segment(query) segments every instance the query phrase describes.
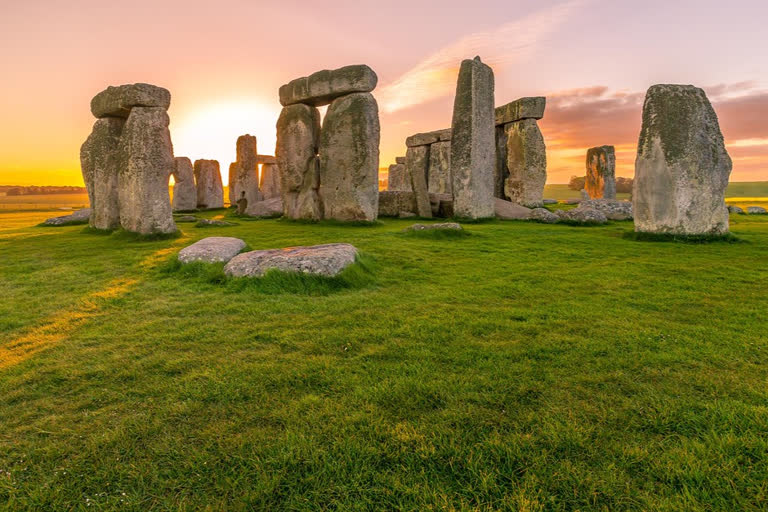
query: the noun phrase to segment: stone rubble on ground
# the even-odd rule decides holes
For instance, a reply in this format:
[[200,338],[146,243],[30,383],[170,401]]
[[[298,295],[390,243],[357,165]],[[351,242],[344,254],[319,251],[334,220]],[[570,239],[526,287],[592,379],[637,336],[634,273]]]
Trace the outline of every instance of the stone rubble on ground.
[[603,212],[609,220],[633,220],[632,203],[628,201],[623,201],[612,199],[602,198],[604,199],[593,199],[580,202],[581,207],[591,208]]
[[528,218],[530,220],[550,224],[559,222],[559,217],[555,214],[545,208],[536,208],[532,209]]
[[598,210],[586,207],[580,205],[576,208],[569,210],[557,210],[556,215],[563,221],[572,223],[588,225],[605,224],[608,220],[605,214]]
[[278,249],[250,251],[234,257],[224,268],[225,274],[235,277],[260,277],[270,270],[321,275],[331,277],[337,275],[347,267],[355,262],[358,252],[354,246],[344,243],[336,243],[305,247],[291,247]]

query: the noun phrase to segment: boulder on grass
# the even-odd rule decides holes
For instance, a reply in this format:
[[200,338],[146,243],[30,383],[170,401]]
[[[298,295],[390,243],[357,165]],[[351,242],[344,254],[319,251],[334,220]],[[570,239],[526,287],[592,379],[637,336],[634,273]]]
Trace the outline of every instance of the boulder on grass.
[[212,263],[229,261],[245,248],[246,244],[243,240],[231,237],[207,237],[183,249],[179,252],[178,259],[183,263],[199,262]]
[[569,210],[558,210],[556,213],[562,221],[577,224],[589,225],[606,224],[608,219],[605,214],[598,210],[586,207],[580,205],[579,207]]
[[460,231],[464,229],[460,224],[456,223],[436,223],[434,224],[415,224],[407,228],[406,227],[406,231],[416,231],[437,230],[441,230]]
[[559,222],[559,217],[555,214],[548,210],[544,208],[536,208],[532,209],[528,218],[531,220],[543,223],[548,223],[550,224]]
[[497,198],[494,201],[494,206],[496,217],[505,220],[524,220],[529,218],[531,211],[531,209],[516,203]]
[[768,213],[768,212],[765,208],[757,206],[749,206],[747,209],[747,213],[751,215],[759,214],[757,215],[759,215]]
[[224,270],[227,275],[235,277],[260,277],[270,270],[321,275],[331,277],[337,275],[348,266],[354,263],[358,252],[353,245],[342,243],[302,247],[294,247],[279,249],[250,251],[236,256],[225,266]]
[[743,209],[741,207],[733,205],[729,205],[727,206],[729,213],[739,214],[743,214],[745,213]]
[[612,199],[602,198],[582,201],[580,204],[581,207],[590,208],[600,211],[605,214],[609,220],[632,220],[633,216],[632,207],[632,203],[628,201],[623,201]]
[[46,220],[43,224],[49,226],[58,226],[80,224],[84,224],[88,223],[92,212],[91,208],[85,208],[68,215],[50,218]]

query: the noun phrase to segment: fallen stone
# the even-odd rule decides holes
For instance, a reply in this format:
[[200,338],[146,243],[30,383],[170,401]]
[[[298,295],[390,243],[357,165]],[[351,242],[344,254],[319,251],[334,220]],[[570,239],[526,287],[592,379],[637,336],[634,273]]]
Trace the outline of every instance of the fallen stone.
[[228,262],[245,248],[246,244],[243,240],[231,237],[207,237],[181,250],[178,255],[179,261],[183,263],[200,262],[211,263],[224,262]]
[[407,211],[401,211],[400,213],[399,211],[398,217],[402,219],[407,218],[412,218],[417,216],[415,213]]
[[278,249],[253,251],[241,254],[235,257],[225,266],[224,271],[227,275],[235,277],[260,277],[270,270],[322,275],[331,277],[337,275],[348,266],[354,263],[358,252],[353,245],[342,243],[304,247],[293,247]]
[[217,160],[209,160],[201,159],[194,162],[194,170],[197,194],[197,207],[201,209],[215,209],[224,207],[223,194],[223,188],[219,164]]
[[275,198],[265,199],[254,204],[250,204],[246,210],[245,215],[253,217],[262,217],[269,218],[278,217],[283,215],[283,203],[281,197],[273,197]]
[[597,199],[602,198],[615,199],[616,195],[615,174],[615,150],[614,146],[601,146],[591,148],[587,151],[586,160],[586,173],[585,188],[588,194],[587,199]]
[[519,204],[496,198],[494,200],[494,208],[496,217],[505,220],[524,220],[529,218],[531,211],[532,210]]
[[524,97],[499,107],[495,107],[495,126],[503,125],[519,121],[525,119],[543,119],[546,103],[546,97]]
[[632,220],[633,216],[632,203],[628,201],[621,201],[614,199],[603,198],[601,199],[593,199],[580,202],[580,207],[587,208],[591,208],[600,211],[605,214],[609,220]]
[[200,219],[197,224],[197,227],[226,227],[238,225],[231,222],[214,219]]
[[174,180],[172,206],[173,211],[180,211],[195,210],[197,207],[197,192],[195,183],[194,170],[193,165],[190,159],[186,157],[176,157],[174,160],[174,169],[173,174]]
[[459,231],[464,229],[460,224],[451,222],[451,223],[420,224],[415,224],[407,228],[406,227],[406,231],[414,231],[437,230],[444,230]]
[[318,147],[320,166],[320,185],[318,193],[323,207],[323,218],[344,221],[375,221],[378,215],[378,183],[380,128],[377,102],[370,93],[354,93],[335,99],[330,105],[324,118]]
[[753,215],[758,214],[758,215],[767,214],[768,212],[765,208],[757,206],[749,206],[747,209],[747,214]]
[[492,217],[494,213],[494,166],[496,155],[496,147],[494,123],[494,77],[492,69],[477,57],[472,60],[463,60],[460,68],[454,105],[452,124],[451,157],[451,171],[453,183],[454,205],[455,216],[465,218],[475,219]]
[[551,212],[545,208],[535,208],[530,211],[529,220],[550,224],[558,222],[560,218],[555,214]]
[[318,220],[322,219],[322,211],[318,193],[319,183],[319,161],[317,154],[320,131],[320,115],[317,109],[307,105],[298,104],[284,107],[277,122],[276,156],[280,173],[281,191],[284,207],[284,216],[293,219]]
[[181,216],[175,217],[175,222],[179,223],[180,222],[186,223],[187,222],[196,222],[199,220],[196,216],[190,215],[183,215]]
[[91,227],[104,230],[111,230],[120,227],[120,212],[118,183],[122,159],[120,152],[120,139],[126,120],[119,118],[104,118],[96,121],[88,138],[83,144],[80,151],[81,167],[86,188],[88,192],[90,205],[93,211],[90,220]]
[[451,141],[437,142],[431,145],[429,151],[428,190],[429,193],[445,194],[452,194],[452,183],[450,163],[451,149]]
[[317,107],[330,104],[335,99],[353,93],[367,93],[373,91],[377,84],[377,75],[368,65],[352,65],[333,70],[325,70],[319,71],[307,77],[296,79],[280,87],[279,92],[280,103],[285,106],[301,103]]
[[543,203],[543,192],[546,179],[546,148],[542,134],[535,119],[526,119],[505,126],[507,142],[507,166],[509,175],[505,183],[505,195],[512,201],[528,207],[540,207]]
[[745,213],[743,209],[741,207],[733,205],[729,205],[727,206],[729,213],[738,214],[743,214]]
[[733,163],[726,150],[716,114],[703,90],[690,85],[655,85],[649,88],[644,102],[642,126],[638,145],[633,192],[633,205],[635,230],[641,232],[693,235],[712,234],[718,235],[729,233],[729,220],[724,197]]
[[414,147],[408,147],[406,153],[407,168],[406,172],[411,180],[411,188],[415,194],[416,204],[416,212],[420,217],[429,218],[432,216],[428,193],[427,175],[429,167],[429,160],[430,146],[416,146]]
[[44,221],[43,224],[49,226],[58,226],[80,224],[84,224],[88,223],[92,213],[92,208],[85,208],[68,215],[50,218]]
[[98,94],[91,100],[91,112],[96,118],[113,117],[127,118],[134,107],[157,107],[166,110],[170,107],[171,96],[169,90],[149,84],[138,83],[118,86],[111,86]]
[[601,212],[592,208],[588,208],[581,206],[570,210],[557,210],[556,215],[563,221],[577,224],[592,225],[603,224],[607,223],[607,217]]
[[564,201],[564,204],[571,205],[577,205],[581,203],[582,201],[582,199],[569,199]]

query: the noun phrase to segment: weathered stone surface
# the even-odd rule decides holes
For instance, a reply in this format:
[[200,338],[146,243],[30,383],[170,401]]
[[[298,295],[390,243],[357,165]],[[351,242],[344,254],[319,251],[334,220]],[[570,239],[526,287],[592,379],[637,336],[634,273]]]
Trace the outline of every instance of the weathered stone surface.
[[430,193],[429,196],[432,213],[433,217],[449,218],[454,216],[453,203],[453,197],[449,194],[444,194]]
[[576,208],[569,210],[557,210],[556,215],[563,221],[578,224],[583,224],[587,225],[592,224],[605,224],[608,220],[605,214],[595,209],[586,207],[580,205]]
[[509,171],[507,165],[507,135],[505,126],[495,126],[496,155],[494,169],[494,198],[507,199],[505,192],[505,185],[506,181],[509,176]]
[[56,226],[80,224],[87,224],[92,214],[92,208],[85,208],[68,215],[50,218],[44,221],[43,224],[49,226]]
[[549,198],[544,198],[542,201],[544,205],[549,204],[557,204],[558,202],[557,200]]
[[231,222],[215,219],[201,219],[197,222],[196,227],[228,227],[238,225]]
[[648,91],[644,102],[642,127],[638,145],[633,192],[635,231],[644,232],[694,235],[699,234],[726,234],[729,230],[729,221],[724,196],[732,166],[731,160],[726,150],[716,114],[703,90],[689,85],[654,85]]
[[379,210],[378,215],[381,217],[398,217],[404,212],[416,213],[417,209],[416,198],[415,194],[411,191],[379,191]]
[[373,91],[377,84],[377,75],[368,65],[352,65],[333,70],[325,70],[319,71],[307,77],[296,79],[280,87],[279,91],[280,103],[284,106],[301,103],[317,107],[330,104],[334,99],[353,93],[367,93]]
[[531,209],[512,202],[496,198],[494,200],[494,208],[496,217],[500,219],[509,220],[521,220],[528,219],[531,213]]
[[404,157],[396,157],[395,162],[396,160],[396,164],[406,164],[406,157],[402,156]]
[[414,192],[417,206],[416,213],[422,217],[429,218],[432,216],[428,193],[427,175],[429,167],[430,153],[430,146],[416,146],[414,147],[408,147],[406,153],[406,172],[411,181],[411,189]]
[[405,164],[394,164],[389,166],[388,173],[388,190],[393,191],[412,191],[411,181]]
[[157,107],[167,110],[170,105],[171,97],[170,92],[166,89],[149,84],[139,83],[117,86],[111,86],[94,97],[91,102],[91,111],[96,118],[111,117],[127,118],[133,107]]
[[495,125],[499,126],[519,121],[525,119],[534,119],[538,120],[543,118],[546,105],[546,97],[524,97],[499,107],[495,108]]
[[434,224],[414,224],[405,229],[407,231],[414,231],[437,230],[445,230],[460,231],[464,229],[460,224],[456,223],[436,223]]
[[257,155],[257,163],[260,164],[268,164],[275,165],[277,164],[277,160],[275,156],[269,155]]
[[430,132],[418,133],[408,137],[406,140],[406,147],[414,147],[424,145],[430,145],[440,141],[450,141],[452,138],[452,129],[446,129],[438,130]]
[[276,163],[263,163],[261,167],[261,172],[259,188],[263,199],[266,200],[281,197],[280,180],[280,176],[279,169]]
[[183,215],[179,216],[174,218],[174,219],[176,223],[180,223],[181,222],[185,223],[188,222],[196,222],[199,220],[197,216],[191,215]]
[[231,237],[207,237],[181,250],[178,255],[178,259],[183,263],[200,262],[211,263],[224,262],[228,262],[245,248],[246,244],[243,240]]
[[197,207],[201,209],[212,209],[224,207],[223,194],[223,188],[220,170],[218,161],[214,160],[209,160],[201,159],[194,162],[194,170],[197,193]]
[[301,104],[284,107],[277,122],[277,132],[276,155],[280,174],[281,190],[284,207],[284,216],[294,219],[322,220],[322,210],[318,194],[319,182],[319,161],[317,154],[320,132],[320,114],[316,108]]
[[228,176],[228,201],[231,207],[232,206],[237,204],[237,198],[235,192],[235,185],[237,181],[238,170],[239,168],[237,162],[232,162],[229,167]]
[[273,269],[286,272],[295,272],[328,276],[333,276],[337,275],[348,266],[354,263],[358,252],[353,245],[342,243],[303,247],[294,247],[279,249],[253,251],[238,255],[225,266],[224,270],[227,275],[238,277],[261,277],[268,271]]
[[512,201],[528,207],[540,207],[543,203],[543,191],[546,180],[546,148],[542,134],[535,119],[526,119],[505,126],[507,142],[507,166],[509,174],[505,182],[505,195]]
[[603,199],[593,199],[580,202],[580,207],[595,209],[604,213],[609,220],[630,220],[633,218],[632,207],[632,203],[628,201],[621,201],[614,199],[601,198]]
[[229,186],[229,194],[230,204],[237,204],[244,197],[248,204],[253,204],[263,199],[259,185],[258,155],[257,148],[257,137],[247,134],[238,137],[236,145],[236,161],[233,165],[234,169],[230,168],[230,175],[234,174],[234,181],[230,181]]
[[81,147],[80,157],[83,176],[93,213],[90,217],[90,224],[93,228],[108,230],[117,228],[120,224],[118,180],[122,159],[119,151],[120,139],[126,120],[119,118],[104,118],[96,121],[88,138]]
[[402,219],[409,218],[417,217],[417,214],[414,213],[409,211],[401,211],[398,216],[398,218]]
[[615,174],[615,150],[614,146],[607,146],[592,147],[587,151],[586,162],[586,175],[585,188],[591,199],[598,199],[602,198],[611,199],[615,199],[616,195]]
[[768,212],[765,208],[757,206],[749,206],[747,209],[747,213],[751,215],[756,215],[754,214],[760,215],[768,213]]
[[580,192],[581,200],[584,201],[590,200],[590,196],[586,189],[581,189]]
[[164,107],[141,107],[137,106],[132,108],[122,132],[119,149],[121,163],[118,179],[120,222],[125,230],[143,234],[162,233],[174,233],[177,229],[173,219],[169,188],[169,180],[174,168],[173,149],[170,136],[168,115]]
[[265,217],[269,218],[274,217],[278,217],[283,215],[283,205],[282,198],[278,196],[264,200],[248,206],[245,215],[255,217]]
[[326,112],[321,133],[319,146],[320,166],[320,183],[319,194],[323,206],[324,218],[345,221],[375,221],[378,215],[378,177],[380,130],[377,102],[370,93],[354,93],[339,98],[333,101]]
[[538,222],[551,224],[559,222],[559,217],[545,208],[535,208],[530,211],[529,220],[537,221]]
[[727,208],[729,212],[729,213],[738,214],[743,214],[745,213],[743,209],[741,207],[733,205],[728,205]]
[[495,142],[494,121],[494,77],[492,68],[482,63],[478,56],[473,60],[464,60],[460,68],[454,105],[452,126],[451,159],[455,216],[474,219],[492,217],[494,213],[493,193],[494,187]]
[[428,191],[431,193],[448,194],[452,194],[452,183],[450,163],[451,149],[451,141],[436,142],[430,146],[429,155],[430,155],[428,176]]
[[173,174],[174,180],[172,205],[172,209],[175,211],[196,210],[197,206],[197,192],[195,183],[194,170],[193,165],[190,159],[186,157],[176,157],[174,160],[174,170]]

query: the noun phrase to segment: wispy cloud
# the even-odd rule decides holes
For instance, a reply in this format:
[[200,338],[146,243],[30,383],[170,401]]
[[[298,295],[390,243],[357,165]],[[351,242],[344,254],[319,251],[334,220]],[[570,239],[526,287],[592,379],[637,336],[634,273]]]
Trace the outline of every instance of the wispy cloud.
[[493,30],[468,35],[437,51],[392,82],[379,89],[377,97],[383,111],[390,113],[451,94],[455,91],[456,78],[461,60],[478,55],[498,72],[504,67],[522,60],[531,55],[537,44],[562,25],[575,10],[585,4],[589,0],[571,0],[543,10],[538,11],[525,17],[502,25]]

